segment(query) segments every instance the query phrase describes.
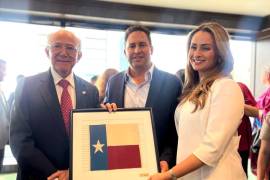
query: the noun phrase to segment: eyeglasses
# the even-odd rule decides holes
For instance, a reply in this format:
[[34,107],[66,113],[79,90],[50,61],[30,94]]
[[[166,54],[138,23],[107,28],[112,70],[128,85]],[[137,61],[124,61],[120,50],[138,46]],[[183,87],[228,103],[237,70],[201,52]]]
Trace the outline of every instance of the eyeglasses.
[[48,46],[51,50],[56,52],[61,51],[64,47],[67,53],[68,52],[70,54],[77,52],[79,49],[79,48],[69,44],[55,43],[53,44],[52,44]]

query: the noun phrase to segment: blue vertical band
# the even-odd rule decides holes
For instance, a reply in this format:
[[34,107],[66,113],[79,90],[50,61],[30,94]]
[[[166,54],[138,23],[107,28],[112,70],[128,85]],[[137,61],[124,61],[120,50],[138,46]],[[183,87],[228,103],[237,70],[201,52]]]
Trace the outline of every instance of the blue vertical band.
[[[91,165],[90,170],[107,170],[108,168],[108,160],[107,145],[106,130],[106,126],[104,125],[91,125],[89,126],[90,134],[90,154],[91,160],[90,158]],[[101,150],[96,151],[98,150],[94,147],[99,143],[98,142],[103,145],[101,149],[102,149],[103,152],[99,151]],[[94,144],[95,146],[93,146]]]

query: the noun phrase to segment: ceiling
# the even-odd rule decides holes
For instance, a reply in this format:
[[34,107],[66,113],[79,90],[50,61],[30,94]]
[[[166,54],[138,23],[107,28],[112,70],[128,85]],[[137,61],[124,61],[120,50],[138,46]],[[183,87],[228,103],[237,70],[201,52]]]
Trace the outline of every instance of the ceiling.
[[61,26],[87,27],[94,27],[100,29],[124,29],[129,25],[139,23],[161,32],[180,33],[186,33],[192,29],[197,25],[205,21],[215,21],[220,23],[232,33],[239,35],[255,37],[259,31],[264,32],[270,28],[270,0],[95,0],[97,1],[84,0],[0,0],[0,20],[41,24]]
[[260,16],[262,17],[270,15],[270,0],[100,0],[103,1],[131,4],[150,6],[170,8],[201,11],[221,13],[236,14],[243,15]]

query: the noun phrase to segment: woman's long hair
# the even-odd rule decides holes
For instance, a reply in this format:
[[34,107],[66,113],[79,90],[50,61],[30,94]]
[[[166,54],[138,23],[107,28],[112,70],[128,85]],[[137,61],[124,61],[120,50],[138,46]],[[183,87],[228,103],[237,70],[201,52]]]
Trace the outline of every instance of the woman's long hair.
[[193,37],[196,33],[200,31],[207,32],[212,36],[214,44],[215,57],[217,62],[215,67],[211,70],[209,72],[206,77],[200,80],[198,71],[196,71],[191,67],[189,56],[188,61],[185,72],[185,81],[182,95],[180,99],[182,104],[187,101],[190,101],[195,104],[195,108],[193,112],[195,112],[198,108],[201,109],[205,106],[205,104],[208,94],[213,83],[216,79],[222,76],[229,76],[233,68],[233,57],[230,49],[229,40],[229,36],[227,32],[224,27],[219,24],[215,22],[207,22],[202,24],[197,28],[191,32],[190,32],[187,43],[187,54],[189,54],[190,45]]

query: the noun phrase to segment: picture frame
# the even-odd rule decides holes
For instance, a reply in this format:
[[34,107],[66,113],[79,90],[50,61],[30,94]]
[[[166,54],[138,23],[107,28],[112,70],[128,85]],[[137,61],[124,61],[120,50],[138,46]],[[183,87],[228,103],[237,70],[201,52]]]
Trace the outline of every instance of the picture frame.
[[158,172],[158,154],[155,133],[154,122],[152,116],[152,112],[151,108],[119,108],[117,111],[113,112],[103,109],[95,109],[73,110],[71,113],[71,129],[70,133],[71,141],[71,151],[69,176],[71,180],[92,179],[98,180],[113,179],[146,180],[151,175]]

